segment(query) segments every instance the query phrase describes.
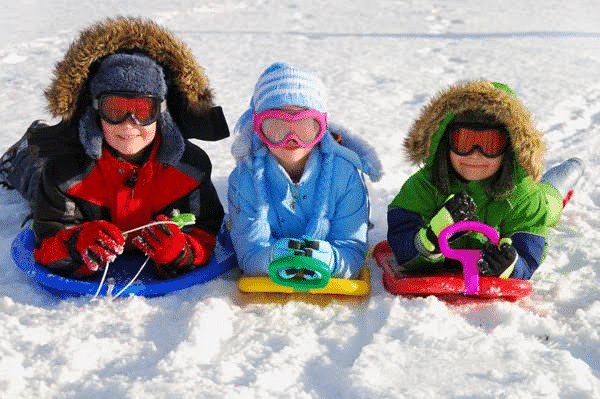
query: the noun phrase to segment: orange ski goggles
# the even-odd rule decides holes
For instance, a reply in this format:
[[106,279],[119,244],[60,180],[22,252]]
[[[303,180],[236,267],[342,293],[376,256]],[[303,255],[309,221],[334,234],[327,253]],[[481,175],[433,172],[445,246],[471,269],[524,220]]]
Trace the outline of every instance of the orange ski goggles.
[[449,143],[451,151],[461,156],[468,156],[478,150],[487,158],[495,158],[505,153],[509,142],[508,134],[505,128],[501,127],[492,127],[483,125],[467,124],[458,124],[450,127],[449,132]]
[[161,100],[157,97],[149,95],[140,95],[139,93],[115,92],[102,94],[97,98],[93,99],[92,104],[94,108],[98,111],[102,119],[112,124],[119,124],[129,118],[133,119],[135,123],[144,126],[151,124],[156,121],[160,113],[166,109],[166,102]]

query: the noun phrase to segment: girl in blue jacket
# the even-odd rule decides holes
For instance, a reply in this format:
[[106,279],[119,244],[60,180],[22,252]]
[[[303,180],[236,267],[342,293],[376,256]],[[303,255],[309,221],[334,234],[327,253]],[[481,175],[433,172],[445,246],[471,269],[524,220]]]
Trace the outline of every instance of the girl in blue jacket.
[[[343,146],[336,141],[327,124],[325,88],[321,80],[309,71],[278,62],[270,66],[261,75],[256,85],[249,109],[241,116],[235,128],[237,136],[231,150],[238,164],[229,177],[228,199],[231,235],[239,264],[244,274],[252,276],[268,274],[270,262],[290,256],[317,260],[333,277],[354,278],[358,275],[368,250],[367,237],[369,210],[368,194],[362,172],[368,173],[374,181],[379,178],[380,164],[367,144],[343,132],[343,139],[350,141]],[[293,262],[278,272],[282,279],[303,278],[308,280],[320,278],[319,273],[302,267],[303,262]]]

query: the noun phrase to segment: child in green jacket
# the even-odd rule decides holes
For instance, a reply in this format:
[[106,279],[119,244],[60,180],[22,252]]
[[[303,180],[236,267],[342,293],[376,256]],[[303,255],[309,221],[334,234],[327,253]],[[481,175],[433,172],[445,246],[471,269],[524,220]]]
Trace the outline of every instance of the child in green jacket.
[[423,164],[422,168],[408,179],[390,205],[388,211],[388,240],[402,270],[428,273],[458,266],[453,262],[444,258],[439,250],[438,235],[446,227],[461,220],[477,220],[492,226],[501,234],[501,246],[490,245],[479,233],[469,233],[453,238],[453,248],[481,248],[482,259],[478,263],[481,275],[529,279],[539,266],[545,254],[547,228],[557,223],[572,188],[583,173],[583,162],[576,158],[568,160],[547,172],[542,178],[544,146],[541,133],[535,127],[529,113],[510,88],[503,84],[481,80],[453,86],[442,92],[425,107],[409,132],[404,144],[410,160],[416,164]]

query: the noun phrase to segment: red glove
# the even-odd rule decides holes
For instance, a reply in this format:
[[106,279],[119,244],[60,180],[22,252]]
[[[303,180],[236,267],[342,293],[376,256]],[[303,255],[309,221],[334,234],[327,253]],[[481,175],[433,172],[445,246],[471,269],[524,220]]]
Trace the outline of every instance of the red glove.
[[[133,239],[132,243],[147,255],[152,258],[155,263],[160,264],[170,263],[183,256],[186,249],[186,240],[184,235],[175,223],[164,223],[150,226],[142,229],[139,236]],[[166,222],[171,220],[168,217],[160,215],[155,220],[159,222]]]
[[34,258],[36,262],[46,266],[54,272],[63,276],[75,278],[84,278],[92,275],[98,271],[103,269],[106,263],[114,261],[117,255],[123,253],[125,239],[120,230],[113,224],[107,221],[97,220],[83,223],[77,226],[61,230],[57,234],[42,241],[40,247],[34,250]]
[[[159,275],[163,278],[175,277],[209,261],[216,241],[214,236],[193,226],[189,234],[183,233],[175,223],[165,223],[147,227],[141,231],[139,235],[132,240],[132,244],[141,250],[153,260],[158,270]],[[160,222],[171,221],[167,216],[160,215],[155,218]]]
[[116,256],[122,254],[124,249],[125,238],[119,228],[110,222],[102,220],[96,220],[94,221],[86,222],[75,228],[76,239],[74,245],[74,249],[82,258],[84,265],[74,271],[73,276],[79,278],[88,276],[104,268],[104,264],[112,262],[116,259]]
[[[201,264],[207,263],[210,258],[215,242],[215,237],[196,228],[192,228],[192,234],[184,234],[175,223],[166,223],[146,227],[141,231],[139,236],[132,240],[133,245],[141,250],[153,260],[162,278],[174,277],[192,269]],[[167,216],[160,215],[155,219],[160,222],[171,221]]]

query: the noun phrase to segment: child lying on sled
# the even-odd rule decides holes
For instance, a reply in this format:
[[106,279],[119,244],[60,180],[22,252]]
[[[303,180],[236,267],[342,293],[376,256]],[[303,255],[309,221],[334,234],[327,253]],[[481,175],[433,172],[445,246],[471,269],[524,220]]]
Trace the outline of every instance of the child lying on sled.
[[[49,110],[62,121],[53,126],[35,122],[22,139],[1,158],[0,183],[18,190],[32,206],[36,239],[35,260],[57,274],[76,279],[91,278],[98,274],[122,252],[139,249],[153,260],[160,277],[167,278],[182,274],[209,262],[224,212],[211,178],[211,162],[204,151],[190,142],[187,138],[212,139],[227,137],[228,131],[222,112],[216,115],[221,123],[215,125],[198,123],[212,108],[212,95],[203,72],[186,45],[155,23],[135,18],[118,18],[94,25],[84,31],[57,66],[56,75],[47,92]],[[169,220],[175,210],[194,214],[196,223],[181,230]],[[126,235],[122,232],[146,226]]]
[[481,80],[453,86],[442,92],[423,109],[404,142],[410,160],[417,164],[423,163],[423,167],[408,179],[390,205],[388,211],[388,241],[400,266],[404,271],[427,273],[455,267],[453,261],[445,259],[440,253],[437,236],[446,227],[456,222],[466,220],[478,220],[494,227],[502,239],[499,247],[488,244],[482,236],[473,233],[454,238],[453,248],[481,248],[482,259],[478,263],[481,275],[529,279],[543,260],[545,254],[547,228],[560,220],[564,200],[568,200],[569,192],[583,173],[583,162],[578,159],[570,159],[547,172],[541,182],[543,166],[543,150],[542,135],[534,126],[529,113],[507,85]]
[[369,210],[368,192],[361,172],[361,161],[356,153],[337,143],[330,132],[327,121],[325,89],[320,79],[309,71],[279,62],[270,66],[261,75],[256,85],[249,109],[242,115],[235,128],[237,136],[232,149],[238,165],[230,175],[228,198],[231,236],[240,267],[246,276],[269,275],[269,267],[286,258],[283,266],[276,271],[278,279],[292,279],[319,280],[323,273],[340,278],[357,278],[368,250],[367,237]]

